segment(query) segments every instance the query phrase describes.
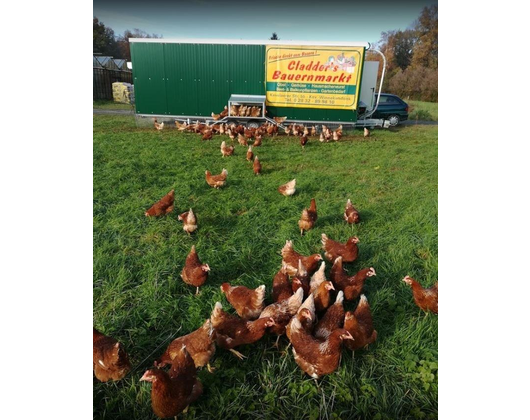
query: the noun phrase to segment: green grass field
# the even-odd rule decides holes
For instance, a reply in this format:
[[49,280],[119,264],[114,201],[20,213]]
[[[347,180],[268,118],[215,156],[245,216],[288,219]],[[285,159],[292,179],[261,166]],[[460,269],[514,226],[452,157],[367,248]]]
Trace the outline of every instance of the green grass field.
[[417,101],[413,100],[405,100],[410,105],[411,109],[409,112],[409,120],[419,120],[438,121],[438,103]]
[[[265,138],[263,145],[255,150],[263,166],[263,174],[257,178],[245,158],[246,149],[237,144],[235,157],[221,158],[219,136],[205,143],[196,135],[170,129],[158,132],[151,128],[136,128],[133,117],[94,115],[94,249],[94,326],[125,344],[134,369],[119,383],[101,383],[94,379],[93,395],[94,419],[155,419],[150,403],[150,384],[138,380],[172,339],[195,330],[209,316],[216,300],[233,313],[218,287],[224,282],[255,287],[265,283],[269,297],[273,277],[281,265],[280,251],[287,239],[293,239],[296,250],[304,254],[319,252],[321,232],[341,242],[356,234],[361,239],[359,259],[345,268],[351,273],[373,265],[378,275],[367,280],[364,291],[370,303],[379,340],[368,349],[353,353],[344,350],[339,370],[321,380],[319,386],[295,364],[291,350],[283,352],[289,341],[284,337],[280,340],[280,351],[272,347],[276,338],[268,334],[256,344],[237,348],[249,358],[239,362],[230,352],[218,348],[212,362],[216,370],[212,375],[205,369],[198,372],[205,392],[179,419],[355,419],[437,418],[438,317],[422,313],[413,302],[411,290],[400,280],[408,273],[427,286],[437,281],[437,127],[413,126],[392,130],[374,130],[372,138],[364,139],[360,130],[338,143],[321,143],[312,138],[303,151],[296,138],[281,136],[275,139]],[[211,267],[210,277],[198,297],[179,277],[187,254],[194,243],[201,259]],[[171,189],[175,189],[175,211],[165,218],[145,218],[144,211]],[[319,217],[315,228],[301,238],[297,223],[302,210],[315,197]],[[189,238],[176,216],[192,207],[197,216],[199,229]],[[204,170],[219,173],[224,167],[229,171],[226,188],[214,190],[205,183]],[[348,197],[361,212],[361,224],[349,227],[341,218]],[[298,190],[293,197],[282,197],[276,187],[296,177]],[[354,309],[357,302],[346,302],[345,310]]]

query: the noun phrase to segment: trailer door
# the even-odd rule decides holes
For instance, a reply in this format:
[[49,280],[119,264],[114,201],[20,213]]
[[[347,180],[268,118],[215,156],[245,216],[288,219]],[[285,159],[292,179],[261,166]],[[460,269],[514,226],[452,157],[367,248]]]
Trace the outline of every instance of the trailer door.
[[367,111],[372,110],[376,102],[374,98],[376,91],[377,80],[379,65],[379,61],[365,61],[364,64],[362,76],[361,93],[360,100],[367,105]]

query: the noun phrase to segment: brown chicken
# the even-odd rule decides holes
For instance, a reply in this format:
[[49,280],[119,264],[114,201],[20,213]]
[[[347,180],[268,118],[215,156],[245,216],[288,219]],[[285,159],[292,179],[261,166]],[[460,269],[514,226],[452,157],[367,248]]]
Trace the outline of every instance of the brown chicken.
[[318,287],[319,287],[321,283],[327,280],[325,274],[325,262],[322,262],[320,268],[311,276],[310,281],[310,293],[311,293],[315,292]]
[[211,140],[213,136],[213,131],[211,130],[205,130],[202,137],[202,140]]
[[186,258],[185,265],[181,273],[181,277],[185,283],[196,287],[196,295],[200,294],[199,293],[199,287],[203,285],[206,282],[210,268],[208,264],[202,264],[198,256],[194,245],[193,245],[190,252]]
[[202,384],[197,377],[196,367],[192,358],[188,352],[185,345],[182,345],[181,351],[176,354],[169,373],[157,368],[147,370],[139,381],[152,382],[151,396],[151,400],[153,412],[160,418],[166,418],[175,417],[185,409],[188,405],[192,403],[202,394],[203,390]]
[[174,359],[180,352],[184,344],[188,352],[192,358],[196,367],[200,367],[207,366],[209,372],[214,372],[210,366],[209,362],[215,353],[215,344],[213,338],[213,328],[210,319],[207,319],[200,328],[184,336],[177,338],[171,342],[166,350],[154,363],[154,367],[163,367],[167,364],[171,364]]
[[175,119],[175,124],[178,130],[180,131],[184,131],[188,128],[188,124],[186,122],[182,123],[180,123],[176,120]]
[[352,204],[350,199],[348,199],[345,209],[344,218],[346,222],[350,224],[359,223],[360,221],[360,215],[359,213]]
[[282,185],[278,188],[278,190],[282,195],[286,196],[290,196],[294,194],[296,190],[296,179],[293,179],[287,183]]
[[339,291],[336,298],[335,303],[328,308],[324,315],[319,321],[315,327],[314,332],[314,337],[321,339],[326,339],[335,329],[343,327],[345,313],[343,305],[344,295],[342,291]]
[[246,160],[249,161],[253,161],[254,156],[252,150],[252,146],[249,146],[248,151],[247,149]]
[[303,328],[301,323],[298,318],[293,318],[290,327],[290,338],[293,348],[294,359],[301,369],[313,378],[316,379],[323,375],[330,374],[338,368],[341,356],[341,347],[344,340],[354,340],[349,332],[344,329],[336,329],[330,334],[326,340],[320,340],[314,337],[307,331]]
[[167,194],[160,200],[149,208],[145,213],[145,216],[149,216],[148,217],[165,215],[173,211],[174,207],[174,190],[172,190]]
[[123,345],[113,338],[105,335],[93,328],[93,370],[96,377],[99,381],[104,382],[111,380],[120,380],[130,371],[131,367],[128,357],[123,347]]
[[183,213],[178,216],[178,220],[183,222],[183,230],[187,232],[188,234],[189,235],[197,229],[197,219],[191,208],[188,212]]
[[221,146],[221,152],[223,157],[228,156],[230,156],[234,154],[234,146],[227,146],[225,141],[222,141]]
[[221,174],[217,175],[212,175],[210,171],[205,171],[206,181],[211,187],[219,189],[221,187],[225,185],[227,178],[228,173],[226,169],[223,169]]
[[274,324],[270,328],[271,332],[279,336],[284,334],[286,326],[294,315],[295,315],[302,304],[303,300],[303,290],[300,289],[288,299],[283,301],[274,303],[265,307],[260,315],[260,319],[266,318],[270,318],[274,320]]
[[160,123],[159,124],[156,118],[154,118],[154,127],[155,129],[160,131],[163,130],[164,126],[164,122]]
[[303,149],[304,147],[305,149],[305,145],[306,145],[308,141],[308,137],[305,135],[300,138],[300,143]]
[[414,300],[417,306],[424,311],[430,311],[434,313],[434,314],[438,314],[438,286],[437,281],[433,286],[429,288],[424,288],[415,280],[409,276],[407,276],[402,280],[412,288]]
[[297,319],[301,323],[302,327],[306,332],[310,334],[312,333],[314,320],[310,310],[306,308],[301,307],[294,317],[288,323],[285,330],[287,338],[291,340],[290,333],[291,335],[291,325],[294,319]]
[[255,136],[255,132],[254,129],[250,128],[250,129],[245,128],[244,131],[244,137],[250,140],[252,138]]
[[325,142],[325,139],[324,134],[325,133],[321,132],[319,137],[319,141],[321,142]]
[[291,297],[293,294],[291,283],[289,281],[289,277],[287,273],[287,268],[284,264],[275,276],[273,280],[272,289],[272,297],[274,302],[281,302]]
[[369,304],[365,296],[361,295],[360,301],[355,311],[355,312],[348,311],[345,315],[344,322],[344,328],[349,331],[354,339],[354,341],[346,343],[346,346],[353,351],[360,348],[366,347],[377,339],[377,331],[374,330],[372,316]]
[[342,257],[338,257],[335,261],[331,269],[330,276],[331,280],[339,290],[344,291],[344,296],[346,300],[352,300],[357,298],[361,293],[365,280],[369,277],[377,275],[373,267],[362,269],[353,276],[348,277],[343,268]]
[[322,248],[325,252],[324,254],[327,259],[332,262],[336,260],[337,257],[342,257],[342,261],[348,263],[352,262],[356,260],[358,256],[358,247],[359,239],[356,237],[350,237],[345,244],[329,239],[326,234],[322,233]]
[[253,166],[253,171],[255,175],[260,175],[261,173],[261,168],[262,170],[261,164],[259,161],[258,156],[255,156]]
[[315,126],[312,126],[311,128],[310,135],[312,136],[316,136],[317,132]]
[[223,311],[221,302],[217,302],[210,318],[215,332],[214,333],[217,345],[232,352],[235,356],[241,359],[246,357],[234,349],[234,347],[245,344],[251,344],[262,338],[265,333],[267,328],[275,325],[275,320],[269,317],[260,318],[254,321],[243,320],[237,316],[231,315]]
[[298,268],[296,273],[292,279],[292,290],[295,294],[299,288],[302,288],[304,292],[304,298],[310,294],[310,277],[306,269],[301,260],[298,260]]
[[301,218],[298,222],[299,227],[302,235],[303,235],[303,232],[312,229],[317,219],[317,214],[316,201],[312,197],[309,209],[304,209],[302,212]]
[[232,286],[228,283],[223,283],[220,288],[225,295],[228,301],[236,311],[240,317],[246,320],[253,320],[259,317],[264,307],[265,291],[265,285],[261,285],[255,289],[250,289],[244,286]]
[[243,146],[246,147],[248,146],[248,144],[247,140],[243,135],[239,134],[238,135],[238,143]]
[[321,312],[328,308],[331,304],[331,300],[330,291],[335,289],[333,283],[330,281],[323,281],[317,288],[313,293],[315,302],[316,311]]
[[254,147],[258,147],[262,145],[262,137],[261,135],[257,135],[253,144]]
[[283,117],[273,117],[273,119],[274,119],[276,123],[281,124],[287,119],[287,116]]
[[310,256],[304,256],[296,252],[293,247],[292,241],[287,240],[285,246],[281,249],[282,260],[282,264],[287,264],[288,275],[294,276],[298,269],[298,261],[301,260],[303,265],[306,269],[310,276],[317,270],[319,262],[323,259],[320,254],[314,254]]

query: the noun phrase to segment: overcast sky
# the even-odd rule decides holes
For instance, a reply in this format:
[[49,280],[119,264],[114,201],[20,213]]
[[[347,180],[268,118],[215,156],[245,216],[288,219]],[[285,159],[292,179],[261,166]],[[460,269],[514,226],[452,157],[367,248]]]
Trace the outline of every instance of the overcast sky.
[[246,39],[268,39],[274,31],[281,40],[363,41],[376,42],[380,39],[381,32],[396,29],[404,30],[415,21],[424,7],[433,4],[437,4],[437,0],[393,0],[351,1],[323,0],[313,3],[306,1],[269,1],[233,0],[229,1],[197,0],[180,1],[158,0],[93,0],[93,15],[105,24],[113,29],[117,35],[128,29],[138,28],[147,32],[161,35],[165,38],[223,38]]

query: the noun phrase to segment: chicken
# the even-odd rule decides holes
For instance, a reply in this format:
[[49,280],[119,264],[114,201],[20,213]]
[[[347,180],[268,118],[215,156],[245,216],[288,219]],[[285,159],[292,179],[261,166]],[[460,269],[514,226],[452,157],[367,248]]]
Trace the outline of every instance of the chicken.
[[372,316],[369,304],[365,296],[366,295],[361,295],[360,301],[354,312],[349,311],[345,314],[344,323],[344,328],[351,334],[355,341],[346,343],[346,345],[350,350],[354,350],[365,347],[374,342],[377,337],[377,331],[374,330]]
[[253,144],[254,147],[258,147],[262,145],[262,136],[260,135],[256,135],[255,140]]
[[93,370],[96,377],[99,381],[104,382],[111,380],[117,381],[121,379],[130,371],[131,367],[128,356],[123,347],[123,345],[113,338],[105,335],[93,328]]
[[312,197],[309,209],[304,209],[302,212],[301,218],[298,222],[299,227],[302,235],[303,235],[303,232],[312,229],[317,219],[317,214],[316,201]]
[[235,132],[231,129],[229,128],[227,131],[227,133],[229,137],[232,141],[234,141],[236,136],[235,137]]
[[219,131],[220,134],[225,134],[226,132],[226,124],[222,124],[224,123],[220,124]]
[[300,139],[300,143],[302,147],[303,148],[304,148],[308,141],[308,137],[305,135],[303,135]]
[[247,149],[246,160],[248,161],[252,161],[254,156],[252,150],[252,146],[249,146],[248,151]]
[[344,296],[346,300],[351,300],[355,299],[360,295],[366,279],[376,275],[375,269],[372,267],[363,269],[356,273],[354,276],[348,277],[343,268],[342,257],[338,257],[335,261],[331,269],[330,276],[331,280],[339,290],[344,291]]
[[414,300],[417,306],[425,312],[430,311],[434,313],[434,314],[438,314],[438,286],[437,281],[433,286],[429,288],[424,288],[415,280],[409,276],[406,276],[402,281],[412,287],[412,289]]
[[226,169],[223,169],[220,175],[211,175],[211,171],[205,171],[206,178],[206,182],[212,187],[219,189],[221,187],[225,185],[227,178],[228,173]]
[[312,333],[314,320],[310,310],[309,309],[300,307],[299,311],[297,312],[295,316],[291,318],[291,319],[287,325],[285,330],[287,338],[291,341],[291,326],[294,319],[297,319],[301,323],[302,327],[306,332],[310,334]]
[[331,290],[335,290],[333,283],[330,281],[323,281],[317,288],[313,293],[316,311],[321,312],[328,308],[331,302],[331,298],[330,293]]
[[283,301],[271,304],[264,308],[259,318],[272,318],[274,321],[274,325],[270,327],[271,332],[279,336],[285,334],[285,328],[291,318],[295,315],[302,304],[303,300],[303,290],[300,289],[289,298]]
[[251,109],[250,117],[259,117],[261,114],[261,107],[253,106]]
[[190,252],[186,258],[185,265],[181,273],[181,277],[185,283],[196,287],[196,295],[199,294],[199,287],[203,285],[206,282],[210,268],[208,264],[202,264],[198,256],[194,245],[193,245]]
[[298,269],[298,260],[301,260],[303,265],[306,269],[310,276],[317,270],[319,262],[323,259],[320,254],[314,254],[310,256],[304,256],[296,252],[293,247],[292,241],[288,240],[284,246],[281,251],[282,259],[282,263],[287,265],[288,274],[292,276],[295,275]]
[[225,141],[222,141],[221,146],[221,152],[223,157],[228,156],[230,156],[234,154],[234,146],[227,146]]
[[285,117],[273,117],[273,119],[274,119],[276,123],[281,124],[287,119],[286,115]]
[[228,301],[236,311],[241,318],[248,320],[253,320],[259,317],[264,307],[265,291],[265,285],[261,285],[255,289],[250,289],[244,286],[232,286],[228,283],[225,282],[220,286],[221,290],[225,295]]
[[211,116],[213,119],[214,120],[216,121],[220,119],[221,118],[220,114],[216,114],[213,112],[212,111]]
[[151,396],[151,400],[153,412],[160,418],[166,418],[175,417],[185,409],[188,405],[192,403],[202,394],[203,390],[202,384],[197,378],[196,368],[193,360],[187,350],[185,345],[182,345],[181,351],[177,353],[174,359],[169,373],[157,368],[147,370],[139,381],[152,382]]
[[160,131],[163,130],[164,126],[164,122],[160,123],[159,124],[156,118],[154,118],[154,127],[155,129]]
[[296,190],[296,179],[293,179],[287,183],[282,185],[278,188],[278,190],[282,195],[286,196],[290,196],[294,194]]
[[341,347],[344,340],[354,340],[349,332],[340,328],[333,331],[326,340],[320,340],[314,337],[302,327],[300,320],[294,317],[290,325],[290,330],[289,334],[293,349],[293,353],[295,361],[300,367],[305,372],[313,378],[317,379],[323,375],[329,374],[337,369],[340,361],[341,353]]
[[182,123],[180,123],[176,120],[175,119],[175,124],[178,130],[180,131],[184,131],[188,128],[188,124],[186,122]]
[[197,229],[197,219],[191,208],[188,212],[185,212],[178,216],[178,220],[184,222],[183,226],[183,230],[187,232],[188,234],[189,235]]
[[233,348],[244,344],[251,344],[262,338],[268,327],[272,327],[275,323],[274,319],[267,317],[260,318],[254,321],[243,320],[237,316],[231,315],[223,311],[221,302],[217,302],[212,313],[211,318],[217,345],[232,352],[237,357],[241,359],[245,357]]
[[316,321],[316,310],[314,300],[314,295],[310,294],[305,300],[300,307],[298,311],[298,313],[304,309],[306,309],[310,312],[312,321],[314,324]]
[[213,131],[211,130],[205,130],[202,137],[202,140],[211,140],[213,136]]
[[348,263],[353,262],[357,259],[358,255],[358,247],[359,239],[356,237],[350,237],[345,244],[329,239],[326,234],[322,233],[322,248],[325,252],[324,254],[326,258],[330,261],[335,261],[338,256],[342,257],[342,261]]
[[321,142],[325,142],[325,139],[324,134],[322,131],[320,134],[319,141]]
[[304,127],[303,133],[303,137],[304,135],[305,137],[309,136],[309,129],[306,127]]
[[342,291],[339,291],[336,298],[335,303],[328,308],[324,315],[319,321],[315,327],[314,332],[315,338],[322,339],[326,339],[332,332],[338,328],[342,328],[344,320],[345,314],[343,305],[344,295]]
[[248,146],[248,144],[247,140],[244,135],[238,134],[238,143],[243,146],[246,147]]
[[310,281],[310,293],[313,293],[320,285],[322,282],[326,281],[325,270],[325,262],[322,262],[320,268],[311,276]]
[[147,217],[166,215],[171,212],[174,208],[174,190],[172,190],[158,201],[158,202],[153,205],[145,212],[145,216],[149,216]]
[[213,328],[210,319],[207,319],[200,328],[184,336],[177,338],[171,342],[166,350],[154,363],[154,367],[163,367],[167,364],[171,364],[173,360],[181,350],[182,346],[185,345],[188,352],[192,358],[196,367],[201,367],[206,366],[211,373],[214,370],[210,367],[209,362],[215,353],[215,344],[213,338]]
[[370,135],[370,133],[369,129],[365,127],[364,130],[364,137],[369,137]]
[[332,136],[333,140],[335,141],[339,141],[341,137],[337,131],[333,131]]
[[293,294],[291,283],[289,281],[289,277],[287,273],[287,266],[282,264],[282,267],[275,276],[273,280],[272,289],[272,297],[274,302],[281,302],[291,297]]
[[316,130],[315,126],[312,126],[311,129],[310,134],[312,137],[316,136],[317,133]]
[[284,129],[285,134],[288,136],[291,134],[292,130],[292,124],[290,125],[285,128]]
[[238,105],[231,105],[230,110],[230,116],[238,116],[239,114],[239,110],[240,106]]
[[304,292],[304,297],[309,295],[310,291],[310,285],[309,283],[310,277],[304,265],[303,264],[301,259],[299,259],[298,264],[298,268],[296,273],[292,280],[292,290],[295,294],[299,288],[302,288]]
[[360,215],[359,213],[352,204],[350,199],[348,199],[347,202],[345,209],[344,218],[347,223],[351,224],[360,222]]
[[255,136],[255,132],[253,128],[248,128],[250,129],[245,128],[244,131],[244,137],[250,140],[252,138]]
[[220,118],[224,118],[224,117],[228,116],[228,108],[225,104],[223,111],[220,114]]
[[261,173],[261,168],[262,170],[261,164],[259,161],[258,156],[255,156],[253,166],[253,171],[255,175],[260,175]]

